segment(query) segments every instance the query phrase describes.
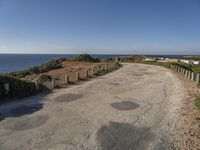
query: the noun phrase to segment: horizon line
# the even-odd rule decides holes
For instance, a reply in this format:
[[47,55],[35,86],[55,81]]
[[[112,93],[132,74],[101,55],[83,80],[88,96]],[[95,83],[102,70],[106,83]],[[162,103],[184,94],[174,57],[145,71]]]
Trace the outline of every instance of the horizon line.
[[96,55],[190,55],[195,56],[200,55],[200,53],[198,54],[190,54],[186,53],[180,54],[165,54],[159,53],[161,54],[157,53],[156,54],[154,53],[150,54],[140,53],[141,54],[137,53],[133,54],[135,53],[123,53],[125,54],[119,53],[0,53],[0,55],[3,54],[20,54],[18,55],[23,54],[21,55],[25,54],[24,55],[28,54],[37,55],[79,55],[83,54]]

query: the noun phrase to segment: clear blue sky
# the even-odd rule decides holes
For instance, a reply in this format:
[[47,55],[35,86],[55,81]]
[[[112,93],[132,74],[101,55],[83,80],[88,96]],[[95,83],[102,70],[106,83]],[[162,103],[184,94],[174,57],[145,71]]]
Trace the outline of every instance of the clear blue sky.
[[0,53],[98,53],[133,54],[143,53],[146,54],[200,54],[200,0],[0,0]]

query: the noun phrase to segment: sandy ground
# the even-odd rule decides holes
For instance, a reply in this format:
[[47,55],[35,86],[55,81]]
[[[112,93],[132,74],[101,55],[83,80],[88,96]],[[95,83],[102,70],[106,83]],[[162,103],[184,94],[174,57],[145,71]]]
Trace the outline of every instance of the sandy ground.
[[72,81],[77,80],[75,79],[76,75],[75,76],[76,72],[79,72],[81,78],[84,78],[85,76],[85,70],[88,70],[88,73],[91,73],[91,69],[95,67],[96,66],[101,66],[103,64],[108,64],[104,62],[93,63],[89,62],[84,62],[68,61],[64,61],[62,64],[63,68],[59,69],[52,70],[46,73],[48,74],[55,77],[59,77],[62,80],[66,74],[69,76],[69,80]]
[[[94,62],[96,63],[90,62],[82,62],[66,60],[62,64],[62,68],[56,69],[51,70],[44,73],[36,74],[34,74],[26,76],[26,79],[31,80],[38,79],[41,75],[46,74],[51,76],[52,77],[56,78],[55,83],[55,87],[58,88],[66,87],[67,86],[65,82],[65,75],[68,75],[68,80],[72,83],[76,83],[76,73],[79,72],[79,74],[80,78],[84,80],[85,78],[85,73],[87,69],[89,75],[93,74],[92,73],[92,69],[95,67],[96,67],[100,66],[104,64],[109,64],[106,62]],[[43,85],[42,91],[43,90],[43,92],[46,88],[48,89],[52,89],[52,82],[50,81],[42,81],[41,84]],[[45,89],[43,89],[44,88],[45,86]]]
[[[76,81],[76,73],[79,72],[80,78],[85,78],[85,71],[87,70],[89,75],[90,74],[92,73],[92,68],[99,66],[101,66],[103,64],[108,64],[105,62],[99,62],[95,63],[89,62],[80,62],[65,60],[62,64],[62,68],[58,69],[54,69],[44,73],[39,74],[35,74],[27,76],[26,78],[32,80],[38,78],[43,74],[47,74],[58,79],[57,81],[56,79],[56,86],[60,86],[62,87],[65,82],[65,75],[68,75],[69,81],[74,82]],[[48,86],[46,87],[51,88],[51,83],[50,81],[46,83],[44,82],[41,84]]]
[[14,102],[0,106],[0,149],[5,150],[26,150],[30,149],[49,150],[130,150],[138,149],[140,150],[149,149],[169,149],[173,147],[174,136],[172,134],[177,125],[178,112],[183,96],[184,90],[180,80],[172,73],[168,70],[160,67],[141,64],[124,64],[125,66],[111,73],[81,84],[64,89],[60,89],[49,95],[41,95],[25,99],[19,102]]
[[182,82],[185,88],[185,98],[182,102],[182,105],[180,111],[179,122],[182,122],[180,127],[178,127],[176,131],[177,131],[178,138],[178,146],[180,149],[189,150],[200,150],[200,111],[198,110],[197,109],[195,105],[195,98],[200,95],[200,89],[198,88],[197,87],[196,82],[193,82],[185,77],[185,76],[178,74],[176,75],[184,82]]

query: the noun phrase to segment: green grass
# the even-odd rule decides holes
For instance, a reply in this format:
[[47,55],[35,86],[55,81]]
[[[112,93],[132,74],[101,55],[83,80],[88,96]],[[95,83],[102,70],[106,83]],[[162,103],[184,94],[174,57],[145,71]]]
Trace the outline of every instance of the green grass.
[[170,64],[171,65],[175,63],[167,62],[155,62],[157,61],[153,62],[143,61],[140,63],[144,64],[155,65],[161,66],[166,68],[170,68]]
[[171,65],[177,65],[184,68],[192,71],[196,73],[200,73],[200,65],[195,65],[182,63],[180,62],[176,63],[172,62],[158,62],[154,61],[154,62],[153,62],[144,61],[140,63],[154,65],[162,66],[166,68],[170,68]]
[[200,112],[200,97],[197,97],[195,100],[195,105]]
[[175,64],[178,65],[182,67],[192,71],[196,73],[200,73],[200,65],[196,65],[183,63],[180,62]]

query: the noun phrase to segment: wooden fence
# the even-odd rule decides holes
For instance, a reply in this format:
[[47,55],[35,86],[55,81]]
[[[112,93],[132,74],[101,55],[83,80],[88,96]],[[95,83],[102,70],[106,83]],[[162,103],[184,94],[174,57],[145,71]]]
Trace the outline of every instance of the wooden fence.
[[115,68],[118,63],[114,62],[111,63],[102,65],[100,65],[96,66],[87,70],[85,70],[84,75],[84,77],[80,77],[80,72],[75,72],[75,80],[71,81],[68,74],[65,74],[63,78],[59,80],[58,80],[54,77],[53,76],[51,82],[49,82],[43,83],[45,82],[40,83],[38,79],[35,79],[34,82],[37,90],[40,90],[41,86],[39,85],[43,84],[41,85],[45,85],[49,88],[52,89],[56,87],[64,87],[69,84],[72,83],[78,82],[78,81],[86,79],[89,77],[95,76],[98,73],[102,73],[100,72],[110,70]]
[[183,67],[176,65],[171,65],[171,69],[174,71],[183,75],[187,78],[191,80],[192,81],[196,82],[199,86],[200,83],[200,74],[198,73],[193,72],[193,71]]

